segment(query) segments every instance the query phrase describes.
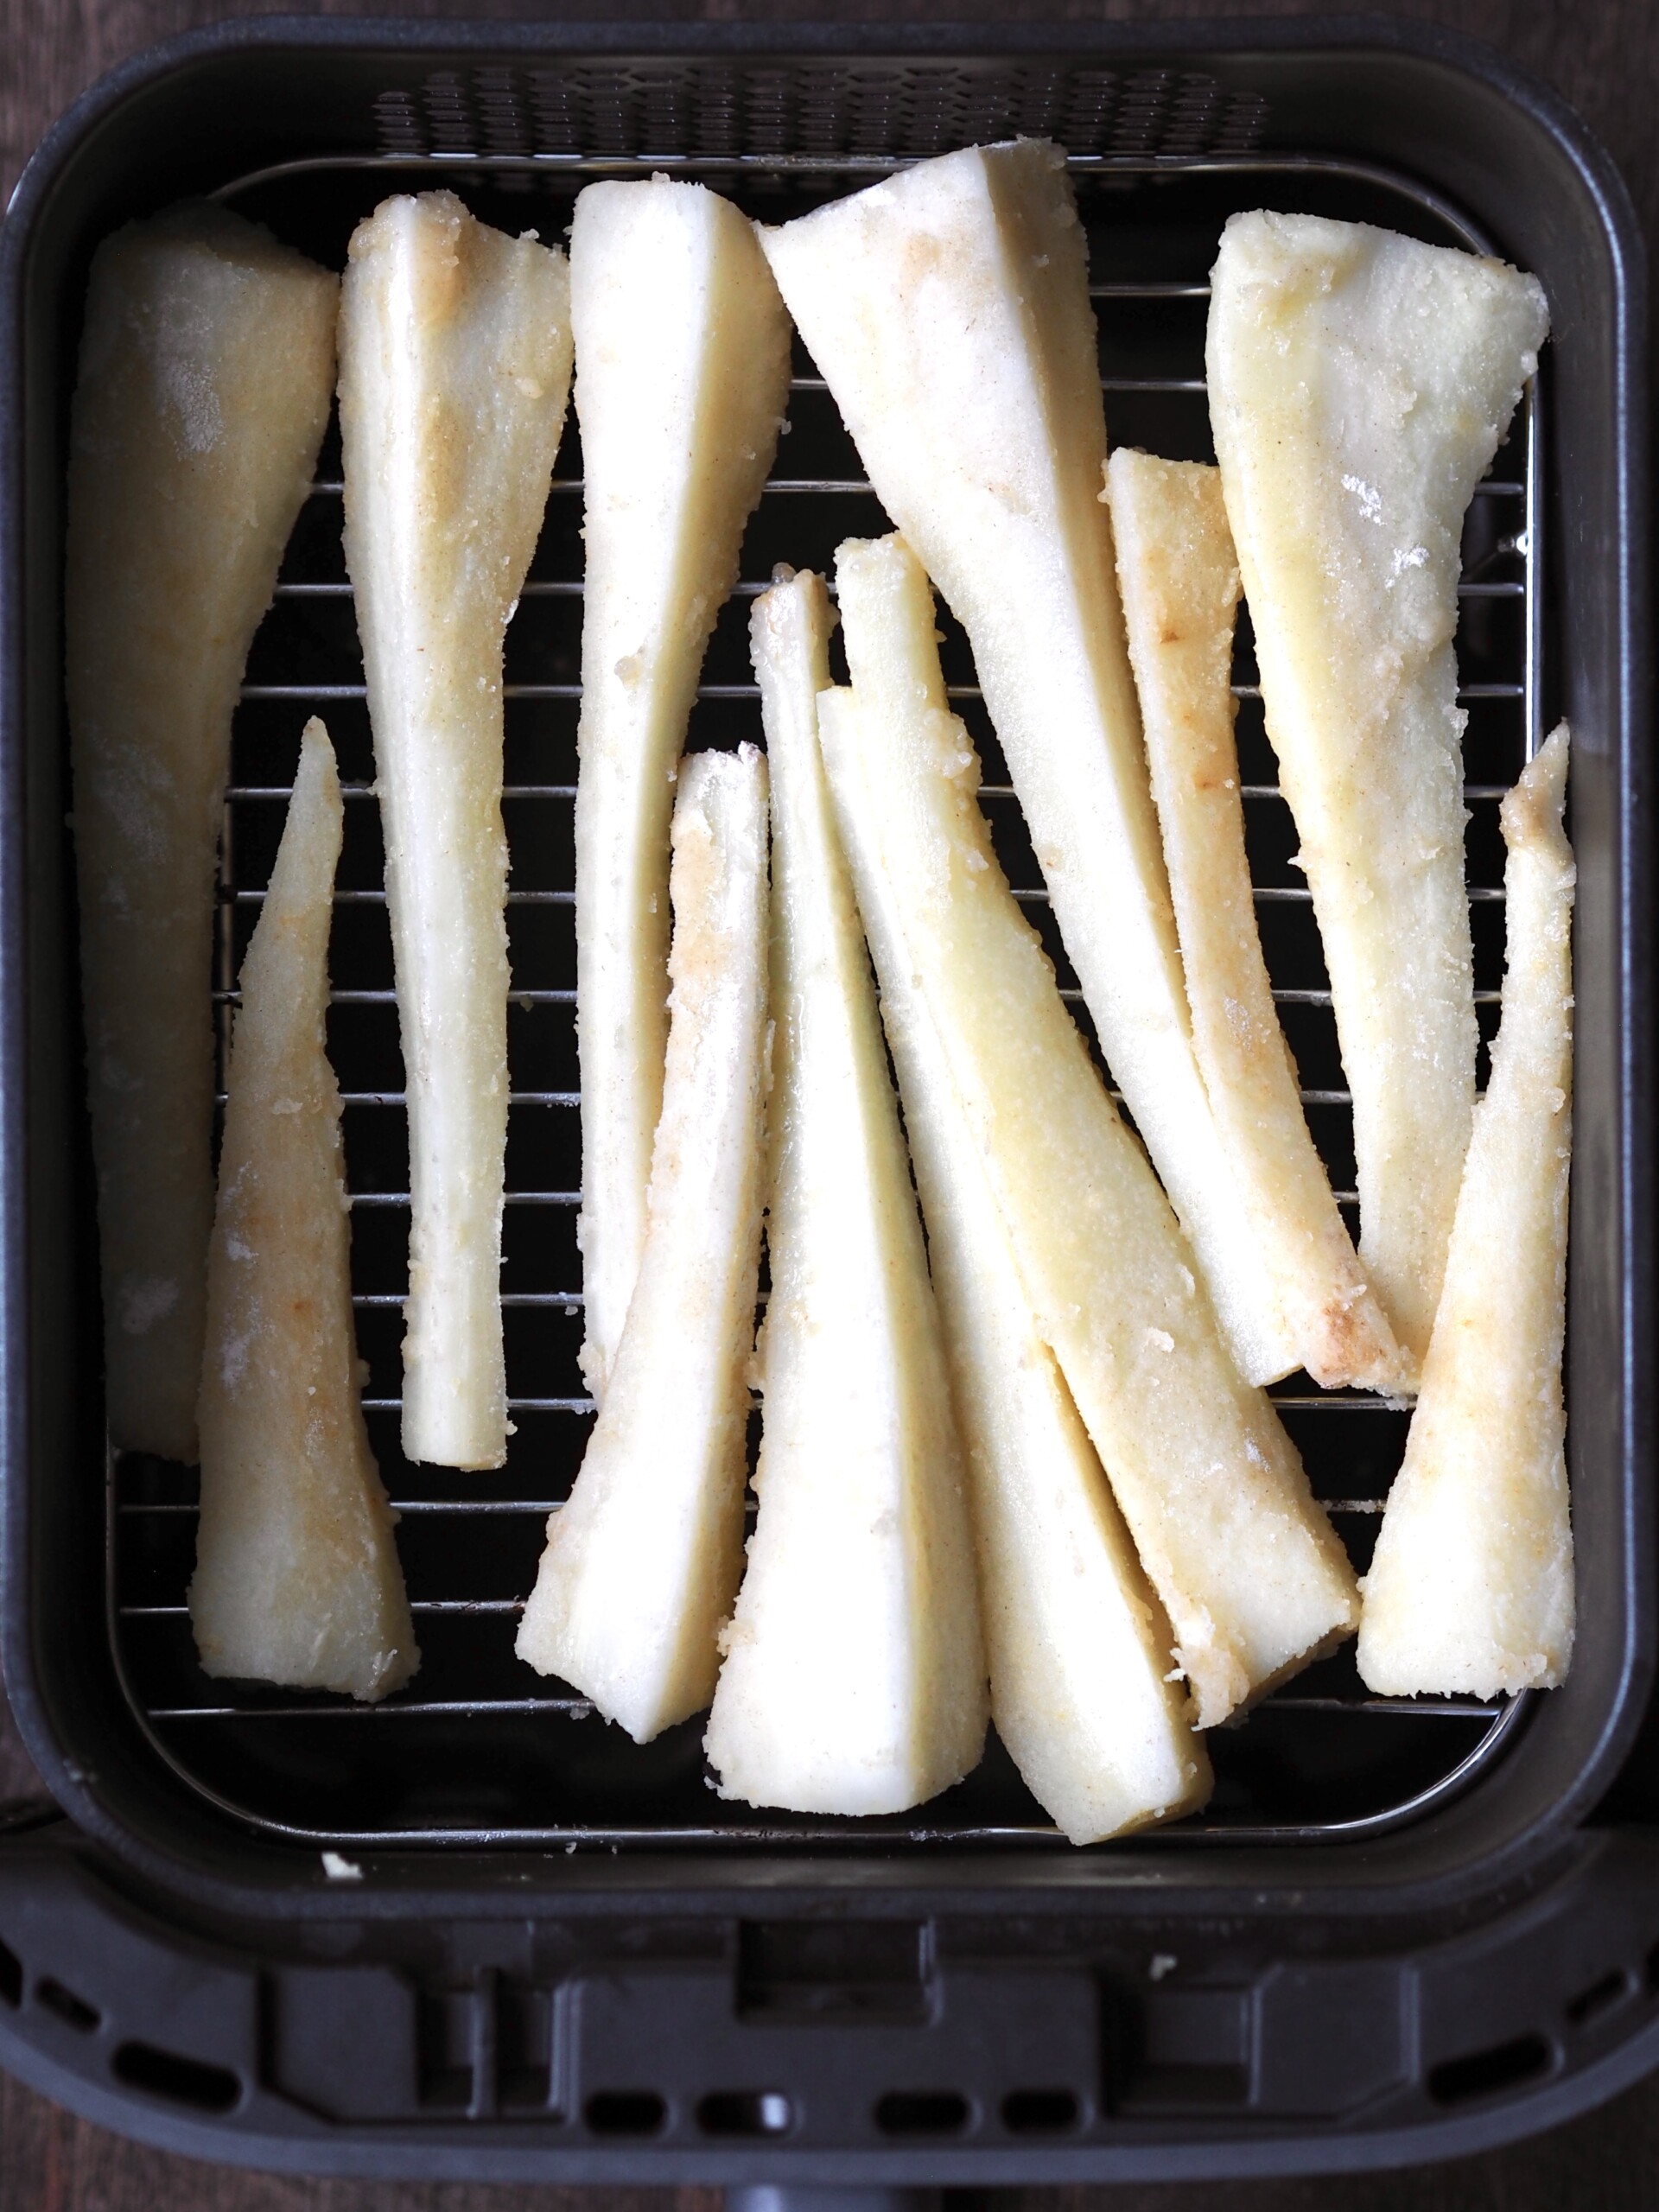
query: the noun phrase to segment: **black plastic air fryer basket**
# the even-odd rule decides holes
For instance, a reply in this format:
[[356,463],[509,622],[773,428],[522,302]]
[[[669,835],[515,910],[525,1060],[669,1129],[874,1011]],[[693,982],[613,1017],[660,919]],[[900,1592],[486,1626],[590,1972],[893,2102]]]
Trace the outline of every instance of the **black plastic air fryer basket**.
[[[386,24],[265,19],[186,38],[133,62],[92,92],[51,134],[19,187],[3,238],[0,357],[0,1178],[3,1178],[4,1676],[35,1760],[69,1815],[0,1834],[0,2061],[67,2103],[149,2139],[219,2157],[313,2171],[566,2180],[888,2184],[1221,2176],[1420,2160],[1497,2141],[1571,2113],[1659,2063],[1659,1794],[1642,1731],[1654,1670],[1650,900],[1643,259],[1627,200],[1574,118],[1496,56],[1420,25],[1376,21],[974,30]],[[1571,1679],[1548,1696],[1488,1705],[1366,1697],[1347,1657],[1325,1662],[1215,1740],[1215,1804],[1199,1820],[1117,1845],[1074,1851],[1053,1835],[995,1745],[969,1782],[905,1820],[849,1823],[756,1815],[707,1787],[697,1723],[642,1751],[515,1662],[512,1631],[543,1516],[564,1493],[586,1421],[573,1235],[578,1157],[569,938],[581,474],[573,430],[507,651],[513,1089],[505,1290],[518,1438],[498,1477],[409,1467],[396,1447],[397,1365],[405,1213],[395,1012],[356,635],[340,553],[338,450],[327,448],[238,712],[222,887],[221,1002],[230,1004],[307,712],[329,717],[350,788],[330,1045],[346,1092],[359,1331],[426,1662],[415,1683],[375,1710],[209,1681],[188,1640],[194,1478],[164,1464],[110,1459],[105,1446],[91,1179],[79,1077],[59,611],[64,437],[88,257],[112,226],[188,192],[214,192],[339,266],[352,223],[388,192],[443,181],[491,221],[556,236],[594,174],[696,175],[775,220],[898,162],[1017,130],[1069,147],[1091,245],[1109,424],[1117,440],[1202,457],[1206,271],[1224,215],[1238,206],[1296,206],[1490,248],[1537,272],[1552,300],[1541,383],[1476,499],[1465,548],[1459,678],[1468,709],[1469,882],[1488,1033],[1502,969],[1501,849],[1494,803],[1558,713],[1572,717],[1577,847],[1577,1135],[1570,1282],[1570,1437],[1581,1630]],[[1253,867],[1273,971],[1313,1122],[1338,1185],[1353,1180],[1339,1065],[1314,931],[1243,649],[1239,719]],[[791,434],[744,555],[751,590],[774,562],[821,564],[880,512],[810,362],[798,355]],[[1303,1382],[1280,1387],[1285,1419],[1363,1566],[1403,1417]],[[1015,885],[1046,911],[959,634],[947,640],[947,674],[987,755],[987,798]],[[722,617],[693,741],[755,734],[739,598]]]

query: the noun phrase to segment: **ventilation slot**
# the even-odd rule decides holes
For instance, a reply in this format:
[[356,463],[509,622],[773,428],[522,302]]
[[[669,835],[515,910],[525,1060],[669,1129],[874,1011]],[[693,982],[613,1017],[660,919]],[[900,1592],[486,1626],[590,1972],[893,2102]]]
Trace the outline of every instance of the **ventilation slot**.
[[645,2090],[599,2092],[588,2099],[586,2107],[586,2120],[590,2130],[596,2134],[611,2137],[649,2138],[659,2133],[666,2122],[668,2107],[658,2094]]
[[102,2017],[99,2011],[51,1977],[37,1982],[35,1993],[37,2002],[69,2026],[83,2033],[92,2033],[100,2025]]
[[141,2041],[132,2040],[119,2044],[111,2061],[112,2070],[119,2081],[158,2099],[209,2113],[222,2113],[232,2110],[241,2096],[241,2083],[238,2075],[227,2069],[173,2053]]
[[788,2097],[779,2092],[727,2091],[710,2093],[697,2105],[697,2124],[705,2133],[721,2137],[776,2137],[787,2132],[794,2120],[793,2108]]
[[15,2010],[22,2001],[24,1978],[22,1962],[9,1946],[0,1940],[0,2001]]
[[1630,1976],[1621,1970],[1612,1970],[1586,1988],[1566,2006],[1566,2017],[1573,2025],[1580,2026],[1611,2008],[1631,1993]]
[[1478,2052],[1440,2063],[1431,2069],[1427,2078],[1429,2094],[1439,2104],[1452,2105],[1495,2094],[1535,2077],[1549,2069],[1552,2048],[1540,2034],[1529,2033]]
[[966,2127],[970,2115],[969,2102],[960,2093],[946,2091],[891,2092],[881,2098],[875,2109],[876,2126],[886,2134],[899,2137],[938,2137],[959,2133]]
[[1064,2089],[1033,2089],[1014,2092],[1005,2099],[1001,2107],[1002,2126],[1011,2133],[1026,2136],[1056,2134],[1070,2131],[1077,2125],[1080,2113],[1079,2100],[1072,2092]]

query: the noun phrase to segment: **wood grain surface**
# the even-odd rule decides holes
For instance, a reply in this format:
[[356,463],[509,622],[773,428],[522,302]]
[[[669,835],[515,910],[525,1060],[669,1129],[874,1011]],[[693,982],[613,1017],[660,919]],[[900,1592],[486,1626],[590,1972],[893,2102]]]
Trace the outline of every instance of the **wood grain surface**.
[[[125,2143],[7,2079],[0,2082],[0,2212],[720,2212],[719,2191],[606,2190],[291,2180],[204,2165]],[[1483,2158],[1387,2176],[1208,2186],[1179,2184],[997,2192],[1014,2212],[1655,2212],[1659,2206],[1659,2075],[1603,2109],[1542,2139]],[[1444,0],[1397,10],[1484,37],[1558,90],[1575,106],[1621,163],[1652,249],[1659,230],[1659,8],[1653,0]],[[277,12],[276,8],[201,0],[0,0],[0,190],[7,194],[46,125],[104,70],[156,40],[226,16]],[[587,7],[368,0],[368,4],[283,8],[283,13],[354,16],[600,18],[618,24],[640,20],[1047,21],[1076,22],[1366,12],[1288,1],[1109,0],[1046,5],[1038,0],[593,0]],[[0,1802],[35,1787],[26,1756],[0,1705]]]

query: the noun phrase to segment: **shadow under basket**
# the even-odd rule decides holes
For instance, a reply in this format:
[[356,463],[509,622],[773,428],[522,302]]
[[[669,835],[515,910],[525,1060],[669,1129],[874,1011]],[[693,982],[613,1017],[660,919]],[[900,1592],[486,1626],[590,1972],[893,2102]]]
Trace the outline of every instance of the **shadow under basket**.
[[[1494,55],[1421,24],[1173,25],[1072,30],[371,24],[264,19],[199,33],[126,65],[52,133],[24,175],[0,263],[0,1115],[4,1116],[4,1667],[21,1725],[67,1820],[0,1807],[0,2062],[111,2126],[205,2154],[313,2171],[572,2182],[873,2185],[1209,2177],[1403,2162],[1470,2149],[1548,2124],[1659,2061],[1659,1794],[1644,1757],[1654,1652],[1644,271],[1634,219],[1611,166],[1574,118]],[[581,460],[573,422],[507,651],[511,1133],[503,1280],[514,1435],[506,1467],[463,1477],[404,1461],[397,1441],[407,1142],[362,665],[341,550],[338,437],[332,432],[253,650],[233,734],[216,973],[221,1040],[276,848],[303,721],[327,719],[347,789],[328,1040],[345,1096],[359,1345],[423,1656],[414,1681],[373,1708],[208,1679],[184,1609],[194,1558],[195,1474],[111,1454],[102,1426],[95,1224],[81,1080],[60,652],[64,444],[89,255],[115,225],[207,191],[333,266],[355,224],[391,191],[458,191],[483,220],[562,235],[575,194],[595,175],[705,179],[769,222],[918,157],[1017,131],[1067,146],[1089,247],[1113,442],[1211,459],[1202,344],[1215,244],[1227,216],[1270,205],[1370,222],[1499,254],[1543,280],[1555,331],[1464,541],[1458,652],[1465,737],[1468,880],[1483,1039],[1496,1026],[1504,938],[1497,803],[1555,717],[1575,731],[1572,830],[1579,865],[1568,1456],[1580,1577],[1580,1633],[1559,1693],[1486,1703],[1367,1694],[1350,1650],[1209,1739],[1218,1776],[1203,1815],[1146,1836],[1074,1851],[1053,1830],[994,1738],[982,1766],[909,1816],[855,1822],[758,1813],[714,1793],[700,1719],[641,1750],[512,1649],[549,1513],[568,1494],[592,1412],[582,1389],[572,824],[581,628]],[[727,747],[760,735],[746,618],[778,561],[826,569],[846,537],[886,526],[818,376],[797,345],[788,435],[711,643],[691,742]],[[1351,1118],[1318,934],[1277,786],[1246,626],[1234,670],[1251,873],[1310,1126],[1352,1218]],[[1363,1572],[1403,1445],[1406,1415],[1299,1376],[1273,1395]],[[945,618],[944,665],[957,705],[985,754],[987,810],[1012,882],[1074,991],[963,637]]]

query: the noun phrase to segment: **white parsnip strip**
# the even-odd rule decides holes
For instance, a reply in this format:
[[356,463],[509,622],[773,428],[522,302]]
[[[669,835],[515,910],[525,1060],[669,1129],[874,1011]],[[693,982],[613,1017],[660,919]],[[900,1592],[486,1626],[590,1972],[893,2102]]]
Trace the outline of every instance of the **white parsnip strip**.
[[372,1702],[404,1683],[419,1662],[386,1500],[363,1423],[353,1319],[339,1090],[325,1047],[328,943],[344,817],[334,754],[322,723],[314,719],[304,732],[300,765],[270,883],[241,972],[207,1285],[207,1346],[200,1385],[201,1506],[189,1607],[202,1666],[208,1674],[344,1692]]
[[596,1400],[604,1398],[645,1239],[652,1139],[662,1098],[667,989],[669,830],[675,779],[709,636],[736,578],[741,536],[772,461],[789,390],[789,320],[748,223],[730,203],[701,186],[658,178],[590,184],[577,200],[571,242],[572,308],[577,348],[576,405],[583,443],[585,562],[580,764],[575,810],[578,1004],[582,1134],[583,1371]]
[[389,199],[353,234],[340,327],[346,551],[356,600],[376,757],[408,1107],[410,1167],[410,1290],[404,1351],[403,1447],[409,1459],[474,1469],[501,1465],[508,1438],[499,1287],[506,1116],[506,846],[501,821],[503,639],[538,537],[572,373],[568,268],[563,253],[480,226],[448,192]]
[[861,779],[874,750],[840,734],[857,708],[851,691],[835,691],[823,700],[868,930],[882,980],[882,1015],[899,1077],[971,1480],[993,1716],[1000,1736],[1035,1796],[1075,1844],[1092,1842],[1195,1809],[1212,1783],[1209,1758],[1185,1718],[1185,1698],[1170,1675],[1173,1639],[1056,1362],[1036,1326],[1009,1243],[908,956],[903,924],[873,833],[884,801]]
[[932,1287],[851,883],[831,812],[817,734],[817,696],[830,683],[826,647],[832,619],[823,580],[810,574],[780,579],[754,605],[751,632],[767,743],[772,815],[772,986],[776,1022],[768,1203],[769,1302],[760,1350],[765,1421],[755,1483],[759,1510],[705,1745],[724,1795],[761,1805],[843,1815],[902,1811],[937,1795],[979,1762],[987,1722],[985,1668],[964,1471]]
[[213,1220],[211,966],[214,875],[233,711],[252,634],[271,599],[283,550],[310,481],[333,392],[337,279],[240,218],[214,206],[188,205],[119,230],[93,257],[71,426],[65,614],[90,1098],[102,1253],[107,1422],[116,1446],[194,1460],[207,1246]]
[[[1358,1614],[1349,1564],[1268,1401],[1238,1376],[1177,1223],[1138,1144],[1122,1123],[1055,988],[1052,967],[1009,892],[975,798],[979,762],[964,728],[945,708],[927,581],[902,538],[842,546],[836,578],[856,713],[820,702],[821,737],[855,880],[879,863],[904,948],[1001,1217],[1039,1334],[1053,1351],[1134,1535],[1142,1566],[1167,1613],[1201,1726],[1213,1725],[1349,1632]],[[870,794],[869,820],[853,822],[861,791]],[[844,753],[863,755],[856,773],[842,772]]]
[[1011,772],[1065,945],[1113,1071],[1193,1246],[1234,1354],[1249,1380],[1268,1381],[1296,1366],[1234,1175],[1218,1138],[1192,1049],[1175,934],[1115,582],[1109,519],[1099,499],[1106,442],[1084,238],[1059,147],[1027,140],[945,155],[760,236],[782,292],[855,439],[875,491],[967,631],[984,698]]
[[1352,1094],[1363,1260],[1403,1351],[1420,1362],[1433,1321],[1472,1113],[1477,1040],[1464,861],[1461,734],[1454,651],[1462,518],[1516,407],[1548,325],[1538,283],[1495,261],[1326,219],[1252,212],[1229,220],[1214,272],[1207,349],[1211,423],[1255,634],[1266,715],[1323,939],[1344,1068]]
[[767,1071],[766,771],[763,757],[746,745],[736,754],[698,753],[683,763],[672,825],[671,1008],[664,1099],[653,1154],[645,1249],[612,1380],[569,1503],[549,1518],[547,1544],[516,1643],[518,1656],[539,1671],[563,1677],[641,1743],[707,1705],[715,1688],[719,1630],[730,1612],[741,1569],[745,1446],[761,1214],[761,1140]]
[[1118,448],[1106,470],[1120,586],[1179,942],[1195,1051],[1221,1143],[1243,1194],[1284,1329],[1302,1367],[1325,1388],[1357,1385],[1397,1394],[1415,1384],[1343,1222],[1302,1110],[1297,1072],[1284,1038],[1264,961],[1246,852],[1230,677],[1239,579],[1217,469]]
[[1368,1686],[1388,1694],[1464,1692],[1481,1696],[1560,1684],[1569,1667],[1574,1635],[1574,1586],[1561,1382],[1572,1115],[1572,918],[1576,868],[1561,824],[1568,757],[1568,731],[1560,727],[1504,800],[1508,950],[1500,1033],[1493,1047],[1491,1081],[1476,1112],[1438,1313],[1403,1465],[1392,1486],[1365,1590],[1357,1661]]

